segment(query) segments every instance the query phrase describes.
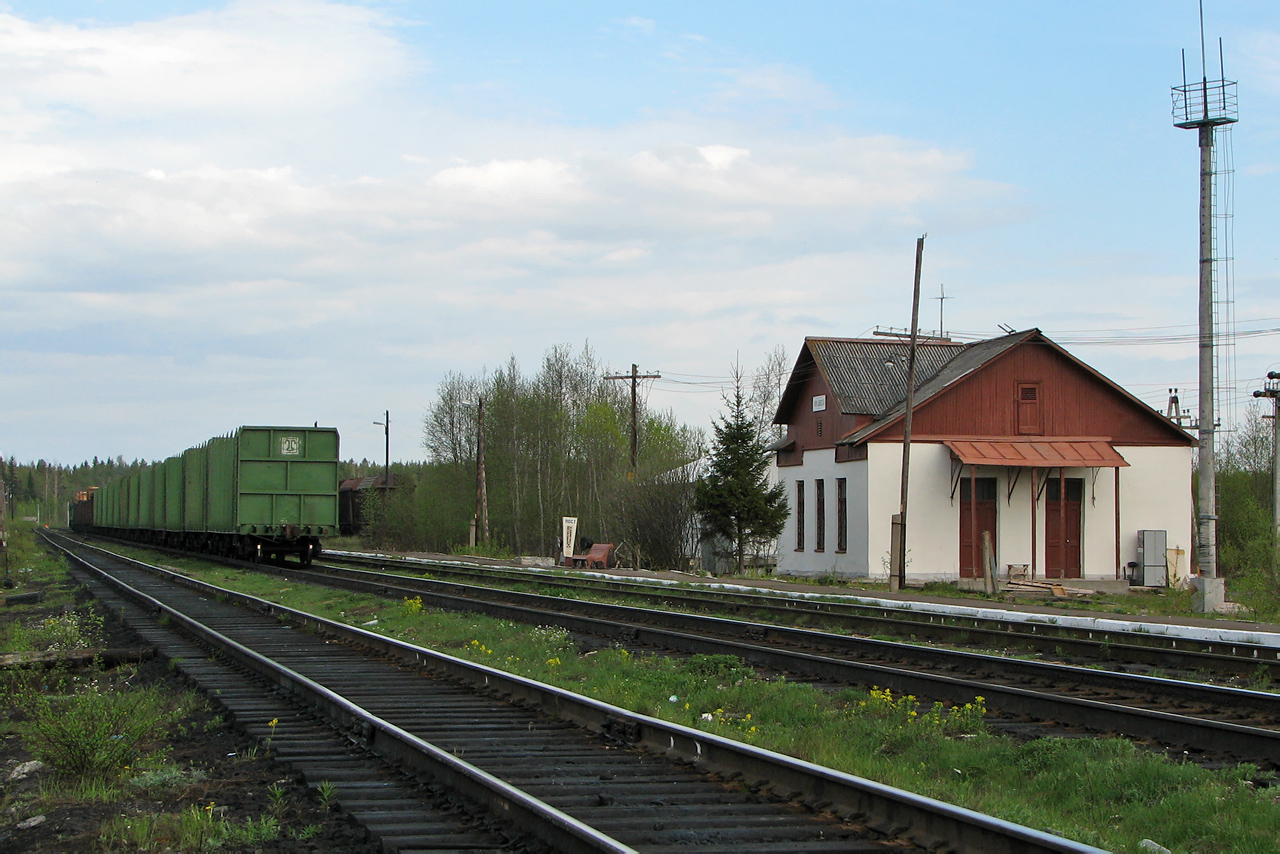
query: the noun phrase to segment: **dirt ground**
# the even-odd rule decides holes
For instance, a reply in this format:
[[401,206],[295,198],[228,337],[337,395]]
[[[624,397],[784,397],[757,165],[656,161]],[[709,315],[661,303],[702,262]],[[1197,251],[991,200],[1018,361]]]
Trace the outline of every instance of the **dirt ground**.
[[[170,737],[170,761],[181,768],[193,770],[192,779],[155,794],[125,788],[125,795],[107,802],[74,803],[52,794],[56,771],[46,767],[20,779],[11,779],[16,768],[33,758],[13,728],[24,716],[20,706],[8,705],[10,697],[0,694],[0,851],[10,852],[106,851],[99,838],[100,827],[109,817],[180,812],[192,806],[240,823],[269,814],[269,788],[276,784],[287,793],[277,810],[281,833],[277,842],[221,850],[276,852],[373,852],[377,847],[366,840],[365,829],[348,821],[339,811],[322,811],[318,797],[296,778],[218,716],[218,709],[208,702],[186,718]],[[161,684],[173,691],[189,690],[191,685],[171,672],[165,662],[154,658],[122,670],[131,685]],[[69,610],[94,607],[90,596],[80,591],[73,606],[0,608],[0,629],[17,618],[28,624]],[[109,617],[105,622],[106,647],[140,647],[142,642],[119,622]],[[290,835],[311,826],[305,842]],[[109,671],[99,677],[104,685],[120,674]],[[57,599],[57,589],[49,589],[50,599]]]

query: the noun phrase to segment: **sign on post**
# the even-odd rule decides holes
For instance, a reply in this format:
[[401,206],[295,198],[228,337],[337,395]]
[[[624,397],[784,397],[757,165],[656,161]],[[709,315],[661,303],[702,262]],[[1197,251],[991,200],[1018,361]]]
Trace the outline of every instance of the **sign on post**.
[[578,517],[562,517],[562,536],[563,552],[562,557],[567,558],[572,556],[576,540],[576,536]]

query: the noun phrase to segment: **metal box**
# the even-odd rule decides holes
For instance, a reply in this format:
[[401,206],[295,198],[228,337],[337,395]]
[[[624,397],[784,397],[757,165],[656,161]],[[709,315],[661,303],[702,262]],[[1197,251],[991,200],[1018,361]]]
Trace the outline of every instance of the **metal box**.
[[1167,586],[1167,530],[1139,530],[1138,534],[1137,547],[1137,566],[1135,570],[1135,578],[1141,586]]

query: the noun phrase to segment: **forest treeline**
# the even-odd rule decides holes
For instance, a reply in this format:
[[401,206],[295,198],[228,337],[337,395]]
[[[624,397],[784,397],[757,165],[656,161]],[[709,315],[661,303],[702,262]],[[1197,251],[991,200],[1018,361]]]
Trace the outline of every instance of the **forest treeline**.
[[[587,346],[577,352],[566,346],[549,349],[534,373],[525,373],[514,358],[496,370],[445,376],[423,420],[422,440],[428,461],[417,465],[392,465],[394,489],[390,497],[368,496],[365,507],[373,522],[367,534],[376,544],[448,552],[470,545],[472,520],[480,516],[476,538],[481,553],[553,556],[560,548],[561,516],[577,516],[579,538],[618,544],[628,564],[659,568],[685,568],[697,545],[698,531],[693,509],[694,488],[703,471],[707,437],[703,429],[679,423],[670,412],[649,408],[642,394],[637,401],[637,450],[635,471],[631,469],[631,394],[629,382],[607,380],[605,368]],[[785,373],[785,355],[779,350],[753,375],[748,398],[754,423],[762,435],[773,433],[772,419]],[[478,495],[478,450],[483,432],[487,533]],[[377,474],[378,465],[364,466],[357,474]]]
[[[368,544],[445,553],[470,549],[472,520],[478,515],[477,450],[483,431],[488,531],[481,524],[476,534],[480,553],[553,556],[560,547],[561,516],[577,516],[579,537],[618,543],[628,564],[672,569],[687,565],[698,545],[698,528],[693,510],[694,489],[705,468],[707,433],[647,404],[643,387],[637,401],[637,465],[631,470],[631,383],[606,379],[606,369],[590,349],[561,346],[548,350],[534,370],[526,372],[513,357],[499,368],[469,374],[449,373],[439,385],[420,426],[425,461],[392,462],[393,490],[387,498],[371,493],[365,500]],[[13,494],[15,513],[65,523],[66,505],[78,491],[105,484],[146,464],[117,458],[66,466],[1,461],[0,474]],[[772,419],[789,366],[784,351],[778,347],[756,371],[742,378],[747,411],[757,435],[769,441],[778,434]],[[340,462],[339,479],[381,474],[382,461]]]

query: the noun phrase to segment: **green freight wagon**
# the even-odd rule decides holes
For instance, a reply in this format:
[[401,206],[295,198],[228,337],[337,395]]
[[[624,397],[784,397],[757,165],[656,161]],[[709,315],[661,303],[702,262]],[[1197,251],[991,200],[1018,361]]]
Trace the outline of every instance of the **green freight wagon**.
[[106,534],[138,541],[253,560],[294,555],[306,565],[320,553],[321,539],[338,532],[337,469],[339,438],[334,428],[246,426],[108,484],[93,507],[94,528]]

